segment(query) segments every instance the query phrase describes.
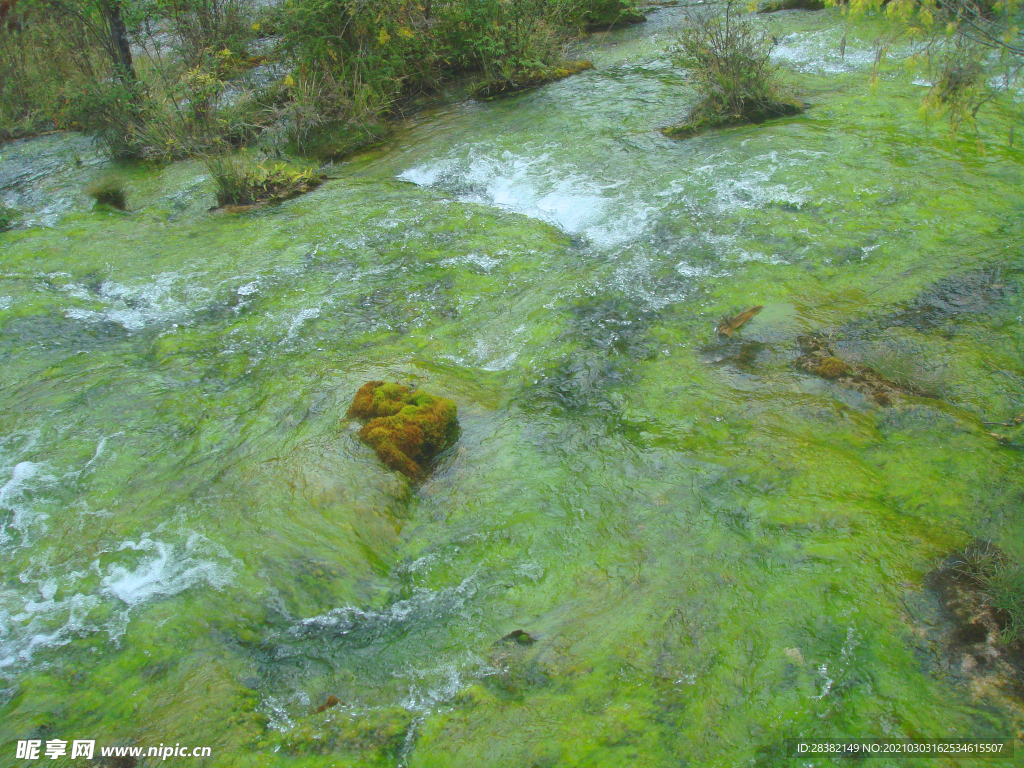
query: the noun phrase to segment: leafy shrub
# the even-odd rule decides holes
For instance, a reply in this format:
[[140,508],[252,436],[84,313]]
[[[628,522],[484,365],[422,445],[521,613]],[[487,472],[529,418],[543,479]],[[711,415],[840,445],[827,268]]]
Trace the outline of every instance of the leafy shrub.
[[157,14],[166,13],[174,37],[176,51],[188,68],[205,67],[218,60],[221,65],[232,59],[237,60],[245,55],[248,45],[257,33],[252,24],[253,16],[250,5],[242,0],[175,0],[169,3],[158,0],[156,10]]
[[98,139],[114,158],[165,161],[181,157],[201,155],[226,144],[239,146],[256,137],[270,116],[270,110],[244,92],[229,101],[222,98],[225,86],[211,71],[188,70],[173,79],[167,71],[160,79],[144,80],[133,90],[117,80],[87,85],[70,101],[67,109],[75,123]]
[[645,20],[633,0],[593,0],[582,4],[582,20],[584,25],[590,28],[606,28],[626,23],[634,23]]
[[410,0],[381,0],[375,3],[364,0],[296,0],[281,6],[274,23],[282,31],[284,47],[298,62],[300,74],[319,77],[321,87],[333,92],[333,98],[344,104],[348,112],[358,119],[385,111],[401,92],[413,90],[431,82],[434,59],[419,4]]
[[461,70],[480,71],[488,81],[509,80],[517,73],[548,68],[560,61],[569,30],[576,14],[571,4],[547,0],[467,0],[448,4],[438,15],[439,35],[450,59]]
[[322,177],[310,168],[297,168],[280,162],[268,165],[266,159],[256,160],[245,155],[222,154],[208,157],[206,163],[216,185],[216,197],[219,205],[245,205],[265,201],[281,200],[305,192],[321,183]]
[[679,37],[677,63],[687,69],[701,99],[680,129],[671,133],[686,133],[688,127],[693,129],[743,121],[759,122],[767,118],[799,112],[803,106],[783,90],[779,80],[778,69],[769,58],[778,41],[773,36],[736,12],[734,2],[729,1],[722,16],[694,15]]
[[74,17],[45,16],[33,19],[32,23],[11,27],[0,25],[0,140],[38,131],[70,126],[63,113],[69,96],[81,88],[84,83],[96,80],[104,73],[103,54],[92,47],[81,42],[88,39],[86,27]]

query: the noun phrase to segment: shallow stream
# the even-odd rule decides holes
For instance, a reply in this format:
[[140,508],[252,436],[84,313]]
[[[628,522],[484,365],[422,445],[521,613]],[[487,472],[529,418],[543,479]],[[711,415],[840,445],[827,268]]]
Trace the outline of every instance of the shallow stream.
[[[790,80],[813,107],[802,116],[672,141],[656,130],[682,117],[696,97],[669,55],[684,9],[664,8],[640,26],[587,39],[581,47],[595,70],[505,100],[438,107],[413,117],[385,146],[334,168],[334,179],[304,197],[246,214],[212,214],[213,188],[201,163],[127,169],[130,213],[93,209],[82,188],[111,168],[84,137],[57,135],[0,146],[0,195],[26,213],[22,226],[0,236],[0,764],[10,765],[17,739],[96,739],[99,745],[210,745],[213,757],[178,764],[220,766],[786,766],[787,738],[1013,737],[1024,723],[1020,701],[999,684],[966,674],[931,630],[944,620],[923,579],[947,554],[980,537],[1024,560],[1024,452],[989,433],[1024,411],[1024,147],[1007,143],[1008,117],[989,108],[975,137],[918,116],[923,89],[895,63],[872,80],[877,22],[849,23],[831,12],[772,14]],[[461,435],[428,481],[415,487],[381,465],[344,416],[356,388],[372,378],[413,383],[458,402]],[[800,334],[822,333],[848,358],[882,361],[929,392],[888,406],[794,368]],[[730,339],[715,337],[716,322],[756,304],[765,308]],[[536,640],[528,645],[500,639],[519,628]]]

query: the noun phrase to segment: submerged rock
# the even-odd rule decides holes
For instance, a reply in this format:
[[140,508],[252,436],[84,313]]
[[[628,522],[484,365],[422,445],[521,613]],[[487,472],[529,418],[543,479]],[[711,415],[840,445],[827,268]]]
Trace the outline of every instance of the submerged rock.
[[516,629],[501,638],[500,642],[513,642],[518,644],[527,646],[531,645],[536,641],[535,638],[525,631],[521,629]]
[[567,62],[557,67],[521,73],[507,79],[489,81],[478,87],[473,92],[473,97],[479,99],[487,99],[510,94],[556,81],[593,68],[591,61],[582,60]]
[[411,479],[420,479],[425,473],[425,465],[450,444],[457,430],[457,407],[451,400],[414,390],[401,384],[372,381],[360,387],[346,415],[350,418],[370,419],[359,431],[360,438],[375,449],[380,459],[390,468],[401,472]]
[[827,339],[817,334],[799,336],[798,341],[804,354],[795,360],[795,364],[798,369],[832,381],[842,386],[860,391],[881,405],[890,405],[901,396],[918,394],[887,379],[877,372],[866,366],[844,360],[836,355],[829,344]]
[[945,646],[949,668],[970,679],[990,682],[1019,696],[1024,692],[1024,651],[1019,640],[1007,632],[1012,617],[998,606],[999,600],[992,585],[998,574],[1013,568],[1006,554],[988,542],[975,541],[963,550],[952,554],[925,577],[925,585],[937,598],[950,623],[939,641]]
[[761,124],[770,119],[798,115],[809,106],[794,97],[784,95],[773,101],[743,99],[740,109],[724,113],[717,110],[717,105],[710,100],[701,101],[682,122],[663,128],[662,133],[671,138],[688,138],[711,129],[747,124]]

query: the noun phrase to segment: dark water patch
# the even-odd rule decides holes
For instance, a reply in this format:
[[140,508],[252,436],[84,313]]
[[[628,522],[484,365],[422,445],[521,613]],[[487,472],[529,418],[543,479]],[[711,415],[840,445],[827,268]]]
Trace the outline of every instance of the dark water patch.
[[344,318],[347,332],[357,334],[378,334],[382,332],[404,335],[412,329],[424,327],[440,320],[456,320],[460,315],[458,307],[451,296],[455,281],[449,277],[429,281],[417,287],[412,287],[407,283],[378,288],[332,310],[332,318]]
[[887,409],[879,413],[876,424],[882,432],[913,432],[967,435],[976,433],[971,426],[947,411],[922,404],[910,403],[899,408]]
[[731,338],[719,337],[714,344],[707,345],[701,349],[702,359],[706,362],[715,365],[732,367],[742,372],[749,373],[755,373],[760,370],[761,366],[770,355],[772,346],[755,340],[747,341],[740,338]]
[[948,338],[956,333],[956,326],[961,319],[980,316],[992,321],[1009,312],[1019,313],[1019,302],[1014,300],[1020,295],[1021,268],[1015,264],[953,275],[938,281],[924,291],[908,306],[891,314],[865,321],[862,325],[865,331],[869,328],[906,327],[922,332],[942,330]]
[[576,346],[575,350],[553,368],[543,373],[537,382],[525,393],[522,402],[577,416],[596,415],[603,419],[618,419],[621,409],[621,389],[635,380],[632,364],[654,357],[656,351],[647,334],[658,313],[645,308],[640,301],[616,297],[606,297],[579,304],[570,310],[570,320],[559,341]]
[[14,317],[8,320],[0,330],[0,336],[5,346],[18,350],[33,348],[45,350],[88,351],[109,345],[122,343],[133,334],[117,322],[107,321],[87,323],[53,314]]

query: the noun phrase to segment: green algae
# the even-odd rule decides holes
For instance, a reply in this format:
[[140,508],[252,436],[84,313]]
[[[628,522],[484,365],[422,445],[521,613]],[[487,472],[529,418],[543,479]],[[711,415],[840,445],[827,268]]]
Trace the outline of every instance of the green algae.
[[723,114],[713,101],[702,101],[695,106],[685,120],[662,129],[663,134],[671,138],[689,138],[710,130],[747,124],[761,124],[769,120],[798,115],[807,107],[804,103],[792,96],[783,96],[776,101],[764,102],[744,99],[736,111]]
[[581,60],[565,62],[555,67],[537,70],[532,70],[520,73],[509,78],[485,82],[474,89],[472,93],[474,98],[483,99],[490,99],[500,96],[508,95],[557,81],[593,68],[591,61]]
[[[670,142],[656,130],[693,103],[683,81],[656,65],[672,38],[663,14],[583,51],[596,72],[498,102],[445,109],[401,130],[387,150],[356,159],[314,195],[240,217],[207,217],[213,190],[197,163],[133,171],[131,216],[88,211],[85,200],[53,225],[4,232],[0,291],[3,483],[20,461],[42,464],[29,494],[4,497],[4,608],[36,604],[34,635],[59,631],[77,604],[78,630],[6,668],[0,750],[34,734],[117,742],[211,744],[213,765],[306,766],[323,764],[494,765],[779,765],[788,737],[897,734],[932,738],[1015,734],[1021,726],[1019,701],[968,686],[921,637],[929,596],[924,577],[947,555],[979,536],[1021,560],[1021,452],[992,438],[986,421],[1009,422],[1024,411],[1020,149],[1002,143],[1007,117],[983,112],[978,137],[954,136],[915,117],[921,88],[886,74],[873,94],[868,69],[795,74],[817,106],[802,118]],[[459,401],[460,441],[449,462],[415,490],[337,428],[352,395],[367,380],[411,381]],[[794,367],[800,334],[832,331],[844,357],[893,342],[945,368],[945,395],[886,407]],[[485,159],[463,183],[413,185],[392,177],[421,165],[456,173],[463,144]],[[766,308],[743,328],[743,342],[715,339],[718,317],[755,303]],[[562,217],[555,204],[580,189],[603,219]],[[839,22],[828,12],[784,21],[794,35],[817,35]],[[488,183],[516,192],[534,185],[539,203],[495,204]],[[870,47],[875,21],[852,27],[847,56]],[[547,152],[550,164],[521,177],[504,152],[526,163]],[[537,639],[530,647],[498,642],[517,628]],[[169,570],[159,571],[156,545],[165,545]],[[613,194],[598,187],[640,176]],[[343,705],[313,713],[329,694]]]

